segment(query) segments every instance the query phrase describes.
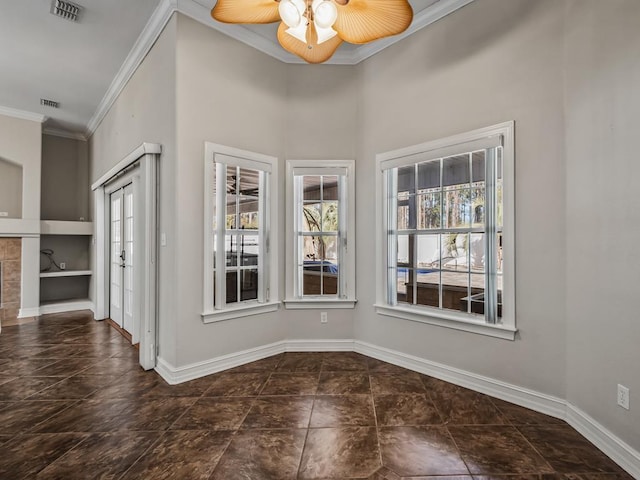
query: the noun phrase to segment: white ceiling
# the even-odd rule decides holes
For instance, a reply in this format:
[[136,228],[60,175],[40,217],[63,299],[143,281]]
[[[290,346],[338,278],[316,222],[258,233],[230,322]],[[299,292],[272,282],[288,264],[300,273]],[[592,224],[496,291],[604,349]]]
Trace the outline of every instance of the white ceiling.
[[[276,25],[226,25],[213,21],[209,14],[216,0],[72,0],[83,7],[79,23],[73,23],[50,14],[51,0],[5,0],[0,19],[0,112],[29,118],[33,115],[47,118],[44,124],[45,131],[86,136],[95,129],[117,95],[153,43],[172,12],[179,11],[189,16],[286,62],[301,61],[279,48],[275,35]],[[329,63],[354,64],[473,0],[410,0],[415,12],[414,23],[406,34],[360,46],[343,44]],[[60,102],[60,109],[40,106],[41,97]]]

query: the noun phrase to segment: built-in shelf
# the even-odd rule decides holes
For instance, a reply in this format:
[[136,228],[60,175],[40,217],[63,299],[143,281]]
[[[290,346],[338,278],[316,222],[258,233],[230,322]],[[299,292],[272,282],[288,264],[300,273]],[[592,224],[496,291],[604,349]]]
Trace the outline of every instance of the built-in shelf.
[[45,272],[40,272],[40,278],[49,278],[62,277],[85,276],[92,276],[92,270],[63,270],[65,271]]
[[93,222],[68,221],[64,221],[42,220],[40,223],[40,233],[43,235],[93,235]]

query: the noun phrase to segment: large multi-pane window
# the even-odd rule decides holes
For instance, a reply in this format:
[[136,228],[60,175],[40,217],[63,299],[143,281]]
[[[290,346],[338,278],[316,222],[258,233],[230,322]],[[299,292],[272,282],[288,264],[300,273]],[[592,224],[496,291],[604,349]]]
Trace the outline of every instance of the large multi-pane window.
[[[386,264],[384,274],[386,305],[457,319],[494,325],[513,324],[512,285],[508,285],[509,295],[505,295],[505,262],[513,262],[513,257],[504,253],[513,251],[511,230],[505,232],[505,216],[510,221],[508,228],[512,229],[512,204],[506,204],[505,188],[512,189],[512,180],[505,178],[505,172],[512,176],[512,151],[505,141],[505,136],[512,138],[509,127],[493,131],[471,133],[466,141],[464,137],[457,137],[449,143],[440,141],[436,149],[428,144],[417,146],[399,156],[392,155],[380,162],[386,199],[384,209]],[[513,265],[509,265],[507,276],[511,282]],[[511,318],[503,322],[508,313]]]
[[349,248],[352,232],[349,220],[353,210],[353,199],[348,192],[353,191],[353,161],[348,161],[289,161],[288,196],[290,200],[289,211],[289,230],[291,234],[291,254],[293,260],[288,277],[289,288],[288,303],[289,308],[294,303],[334,300],[338,303],[348,300],[353,304],[353,261]]
[[[274,165],[270,158],[207,143],[209,152],[205,166],[207,178],[205,184],[207,198],[206,219],[207,230],[205,239],[208,250],[205,274],[205,316],[215,316],[216,311],[247,309],[269,303],[270,291],[270,265],[269,238],[271,225],[269,195]],[[220,149],[231,154],[219,153]]]

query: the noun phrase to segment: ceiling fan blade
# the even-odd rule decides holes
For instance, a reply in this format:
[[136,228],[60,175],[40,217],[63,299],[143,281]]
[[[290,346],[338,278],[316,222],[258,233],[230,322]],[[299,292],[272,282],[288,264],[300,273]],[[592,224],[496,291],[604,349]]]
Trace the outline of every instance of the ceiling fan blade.
[[224,23],[257,24],[272,23],[280,20],[280,16],[278,10],[279,3],[275,0],[218,0],[211,12],[211,15],[214,19]]
[[334,27],[342,39],[350,43],[361,44],[401,33],[409,27],[413,18],[413,9],[407,0],[350,0],[344,6],[337,1],[338,17]]
[[286,32],[288,26],[282,22],[279,27],[277,34],[278,40],[282,47],[289,52],[298,56],[309,63],[322,63],[328,60],[335,52],[342,42],[340,38],[336,36],[318,45],[317,42],[317,34],[313,22],[309,26],[307,36],[308,44],[301,41]]

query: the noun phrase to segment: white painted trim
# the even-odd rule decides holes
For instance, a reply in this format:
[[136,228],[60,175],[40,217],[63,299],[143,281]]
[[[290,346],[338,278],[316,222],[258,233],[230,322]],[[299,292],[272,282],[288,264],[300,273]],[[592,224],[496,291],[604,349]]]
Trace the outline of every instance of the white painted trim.
[[82,141],[87,141],[87,138],[84,133],[74,132],[67,131],[48,127],[44,127],[42,132],[43,134],[53,136],[70,139]]
[[86,138],[90,137],[96,130],[128,82],[153,46],[171,17],[171,16],[177,9],[177,0],[162,0],[150,18],[118,72],[114,78],[89,122],[87,127]]
[[383,315],[412,321],[427,324],[440,326],[457,330],[499,338],[514,341],[518,330],[514,327],[500,324],[490,324],[483,322],[475,322],[470,320],[471,315],[463,313],[451,312],[437,310],[433,308],[424,307],[424,312],[418,311],[419,307],[408,307],[383,305],[374,305],[376,313]]
[[160,144],[150,143],[142,143],[141,145],[110,169],[91,185],[92,192],[109,182],[114,177],[145,155],[150,154],[158,155],[162,153],[162,148]]
[[565,415],[565,401],[557,397],[538,392],[474,373],[435,362],[394,350],[374,345],[369,343],[356,340],[354,351],[377,359],[458,385],[538,411],[554,417],[564,419]]
[[80,235],[89,236],[93,235],[93,222],[65,221],[41,220],[40,223],[40,233],[43,235]]
[[627,472],[635,478],[640,479],[640,453],[603,426],[587,414],[571,403],[567,402],[567,422],[580,433]]
[[155,369],[167,383],[174,385],[202,377],[285,352],[335,351],[353,351],[353,340],[342,340],[322,339],[320,340],[295,340],[281,341],[241,351],[180,367],[175,367],[159,357]]
[[57,313],[61,313],[84,310],[91,310],[93,313],[94,305],[90,300],[71,300],[69,301],[63,301],[55,303],[45,304],[40,306],[38,315],[41,315]]
[[86,276],[92,276],[92,270],[62,270],[64,271],[46,272],[40,272],[40,278],[53,278],[63,277]]
[[320,298],[311,300],[297,299],[285,299],[283,302],[286,309],[291,310],[302,309],[300,310],[309,309],[353,309],[358,300],[354,299],[325,299]]
[[40,220],[4,218],[0,218],[0,236],[7,237],[38,237],[40,234]]
[[33,121],[39,123],[44,123],[48,117],[42,114],[35,113],[3,106],[0,106],[0,115],[2,115],[10,117],[24,120]]
[[237,306],[231,306],[221,310],[212,310],[203,312],[201,316],[204,323],[214,323],[259,314],[274,312],[279,309],[280,301],[275,302],[242,304],[242,303]]
[[36,307],[32,308],[23,308],[19,309],[18,317],[19,319],[24,318],[35,317],[40,315],[40,308]]

